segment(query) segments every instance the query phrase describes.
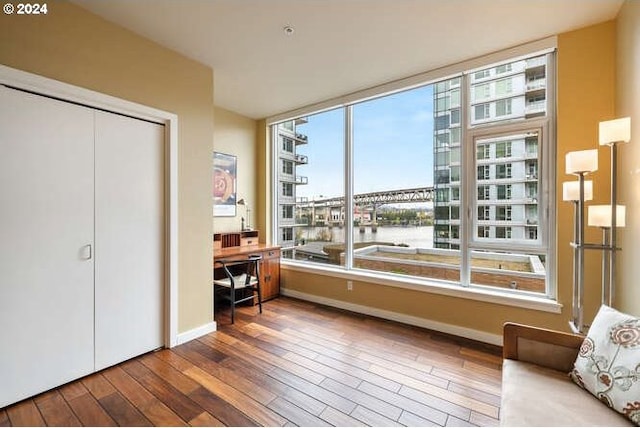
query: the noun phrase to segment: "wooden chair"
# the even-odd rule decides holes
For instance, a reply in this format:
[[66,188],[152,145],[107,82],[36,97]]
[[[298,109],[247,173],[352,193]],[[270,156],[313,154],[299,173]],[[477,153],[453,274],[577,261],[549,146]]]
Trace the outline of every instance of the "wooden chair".
[[259,311],[262,314],[262,297],[259,268],[262,255],[250,255],[246,258],[242,259],[223,259],[215,260],[215,265],[224,271],[225,277],[215,279],[215,272],[213,284],[215,289],[214,292],[230,302],[231,310],[231,323],[234,324],[235,305],[247,301],[253,300],[257,292]]

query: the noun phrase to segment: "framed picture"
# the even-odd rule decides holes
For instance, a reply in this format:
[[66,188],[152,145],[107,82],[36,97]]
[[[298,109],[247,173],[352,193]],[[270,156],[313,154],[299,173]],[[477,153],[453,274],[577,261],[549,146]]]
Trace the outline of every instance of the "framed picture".
[[236,189],[237,167],[237,160],[236,156],[217,152],[213,152],[213,215],[219,217],[236,216]]

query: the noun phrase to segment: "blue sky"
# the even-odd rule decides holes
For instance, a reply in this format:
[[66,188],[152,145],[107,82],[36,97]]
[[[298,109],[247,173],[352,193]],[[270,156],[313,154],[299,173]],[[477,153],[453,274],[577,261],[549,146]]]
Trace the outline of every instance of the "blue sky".
[[[353,112],[354,134],[354,190],[356,194],[376,191],[428,186],[433,184],[433,93],[431,85],[354,105]],[[343,108],[308,116],[309,123],[297,127],[297,131],[308,136],[308,145],[298,146],[297,153],[307,155],[310,163],[297,167],[297,175],[308,177],[308,185],[297,186],[296,195],[312,198],[339,196],[343,194],[344,120]]]

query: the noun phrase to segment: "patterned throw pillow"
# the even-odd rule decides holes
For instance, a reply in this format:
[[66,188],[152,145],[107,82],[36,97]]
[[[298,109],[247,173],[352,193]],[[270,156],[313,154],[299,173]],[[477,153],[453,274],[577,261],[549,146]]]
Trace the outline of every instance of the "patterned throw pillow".
[[620,312],[607,306],[603,305],[596,316],[581,347],[573,369],[570,375],[577,384],[591,393],[607,405],[626,416],[636,425],[640,425],[640,319]]

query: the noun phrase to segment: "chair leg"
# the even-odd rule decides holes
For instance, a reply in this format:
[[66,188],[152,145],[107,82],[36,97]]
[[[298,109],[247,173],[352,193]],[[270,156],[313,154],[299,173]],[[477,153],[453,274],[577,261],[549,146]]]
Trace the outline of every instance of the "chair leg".
[[261,283],[258,277],[257,287],[258,299],[259,309],[259,313],[262,314],[262,300]]
[[230,301],[231,311],[231,324],[234,324],[235,303],[235,290],[233,286],[233,284],[230,290],[231,297]]

